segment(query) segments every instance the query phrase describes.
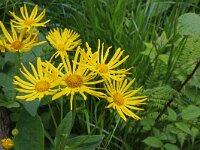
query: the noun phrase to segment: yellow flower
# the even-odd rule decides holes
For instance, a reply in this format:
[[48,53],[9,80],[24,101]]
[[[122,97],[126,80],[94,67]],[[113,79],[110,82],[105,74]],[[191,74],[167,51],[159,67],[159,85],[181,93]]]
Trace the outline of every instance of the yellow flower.
[[46,37],[47,39],[53,47],[57,50],[53,57],[55,56],[56,57],[60,55],[60,56],[64,58],[67,54],[66,50],[67,51],[70,51],[77,47],[77,46],[81,44],[81,40],[79,39],[78,39],[80,35],[72,30],[66,28],[63,30],[59,28],[55,29],[55,28],[51,30]]
[[86,67],[92,71],[96,74],[100,75],[102,78],[107,80],[112,79],[117,80],[121,80],[121,77],[125,77],[125,76],[128,72],[129,69],[123,69],[115,70],[116,68],[126,61],[126,59],[130,56],[125,56],[124,58],[120,60],[120,59],[122,56],[124,51],[119,48],[116,50],[114,54],[110,60],[108,60],[108,56],[110,59],[109,52],[112,47],[108,47],[105,53],[104,52],[104,43],[100,44],[100,40],[98,40],[98,48],[97,52],[93,53],[92,55],[91,50],[91,49],[88,44],[89,43],[86,43],[87,51],[89,51],[89,53],[82,50],[81,53],[85,58],[87,60],[89,60],[84,64],[79,64]]
[[116,109],[120,116],[121,117],[126,121],[126,116],[129,116],[137,120],[140,119],[137,115],[130,110],[128,109],[139,110],[144,110],[135,106],[142,104],[144,104],[143,102],[147,100],[147,97],[145,96],[135,96],[135,95],[141,88],[134,90],[128,90],[133,83],[134,83],[135,79],[134,79],[128,83],[127,79],[122,79],[124,80],[110,82],[112,81],[106,81],[105,83],[105,87],[107,94],[107,96],[105,97],[110,104],[106,107]]
[[26,29],[30,30],[33,27],[44,27],[47,25],[44,25],[50,21],[51,20],[48,20],[44,22],[40,22],[43,18],[45,15],[45,8],[37,17],[38,9],[38,5],[35,5],[35,6],[32,11],[30,15],[29,16],[28,11],[25,3],[24,6],[25,7],[20,7],[20,11],[21,11],[22,18],[18,17],[14,12],[10,12],[10,13],[14,18],[16,20],[12,20],[13,24],[14,22],[14,27],[18,28],[19,29]]
[[[86,93],[98,97],[100,97],[104,94],[96,90],[98,89],[90,86],[95,85],[103,81],[104,80],[92,81],[95,77],[94,74],[91,74],[88,69],[84,67],[79,65],[79,66],[75,63],[74,62],[72,67],[68,57],[67,55],[64,59],[63,57],[63,63],[65,71],[65,73],[60,72],[62,79],[60,86],[61,91],[57,92],[52,98],[53,100],[57,99],[62,96],[65,95],[67,96],[70,95],[70,107],[71,111],[72,109],[73,98],[76,93],[78,93],[82,96],[85,101],[87,98],[85,94]],[[80,63],[84,60],[83,59],[79,54],[80,54],[78,49],[75,54],[74,61],[77,62],[78,60],[79,57]],[[51,65],[50,62],[49,65]]]
[[14,147],[14,143],[13,143],[12,139],[8,138],[5,138],[1,140],[2,145],[4,149],[9,150],[13,148]]
[[26,33],[26,29],[22,30],[20,34],[18,34],[13,26],[13,25],[11,22],[11,27],[12,35],[10,35],[1,21],[0,22],[0,26],[3,32],[6,39],[7,40],[3,40],[3,43],[6,48],[7,49],[12,52],[17,52],[17,51],[21,52],[25,52],[31,50],[32,47],[45,43],[45,42],[46,41],[36,42],[36,40],[38,36],[38,34],[34,34],[36,35],[29,34],[24,40],[24,37]]
[[[23,72],[21,69],[20,71],[26,80],[24,80],[21,78],[17,76],[14,76],[14,79],[13,84],[18,86],[19,87],[15,89],[25,95],[16,96],[16,98],[23,100],[30,101],[34,100],[38,98],[39,100],[45,96],[46,95],[51,95],[53,94],[58,90],[53,87],[55,87],[60,83],[60,79],[54,70],[53,70],[47,66],[40,60],[42,59],[38,57],[37,60],[37,71],[35,68],[32,63],[29,63],[31,67],[33,74],[32,74],[25,68],[23,64],[22,65]],[[61,64],[60,66],[57,68],[61,68]],[[43,67],[43,65],[45,66],[47,67]]]

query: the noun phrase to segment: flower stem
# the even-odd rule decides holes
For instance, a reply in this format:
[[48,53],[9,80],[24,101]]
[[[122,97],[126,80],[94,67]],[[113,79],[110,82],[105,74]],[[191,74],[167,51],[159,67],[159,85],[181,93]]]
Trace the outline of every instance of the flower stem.
[[112,138],[117,128],[120,121],[120,116],[117,121],[116,125],[113,130],[111,135],[105,147],[106,150],[108,146],[111,141]]
[[52,119],[55,127],[57,130],[57,126],[58,127],[54,116],[53,113],[52,109],[50,104],[48,104],[48,105]]

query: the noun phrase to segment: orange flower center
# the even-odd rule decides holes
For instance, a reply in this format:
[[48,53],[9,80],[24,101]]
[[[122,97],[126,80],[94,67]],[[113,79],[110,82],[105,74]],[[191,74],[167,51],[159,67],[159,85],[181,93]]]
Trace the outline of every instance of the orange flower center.
[[114,103],[118,105],[119,106],[123,105],[124,103],[124,99],[122,95],[118,93],[114,94],[113,97]]
[[77,88],[82,86],[83,84],[83,77],[79,75],[73,74],[68,76],[65,78],[65,81],[68,87],[69,86],[71,88]]
[[62,44],[58,44],[57,46],[57,50],[60,51],[65,51],[66,50],[64,44],[60,43]]
[[44,81],[40,81],[36,83],[35,88],[38,92],[42,92],[47,91],[50,87],[50,86],[49,82],[42,80]]
[[108,65],[102,64],[98,64],[97,66],[96,64],[96,69],[101,73],[107,73],[109,70],[107,66]]
[[19,49],[23,48],[24,44],[20,41],[14,41],[11,45],[11,47],[17,50],[21,50]]
[[28,18],[26,19],[25,19],[24,23],[27,25],[33,24],[34,22],[32,19]]

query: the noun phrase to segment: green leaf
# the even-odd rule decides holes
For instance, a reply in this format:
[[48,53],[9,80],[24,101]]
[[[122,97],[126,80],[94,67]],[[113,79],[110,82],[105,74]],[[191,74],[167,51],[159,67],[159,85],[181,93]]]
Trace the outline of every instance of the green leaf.
[[15,150],[44,150],[44,132],[42,123],[38,115],[34,117],[29,114],[25,111],[22,111],[19,119],[17,123],[16,128],[18,129],[19,133],[15,136],[14,140],[15,146]]
[[189,106],[182,110],[182,118],[186,120],[191,120],[196,118],[200,116],[200,108],[196,106],[192,105],[189,105]]
[[167,143],[167,144],[164,145],[165,149],[168,150],[179,150],[179,149],[176,145]]
[[151,137],[147,137],[147,138],[143,140],[144,143],[150,146],[155,148],[159,148],[163,147],[163,144],[161,140],[156,137],[150,136]]
[[56,149],[63,149],[65,145],[66,141],[66,140],[70,134],[72,127],[73,124],[72,119],[72,113],[71,111],[67,113],[67,114],[62,121],[58,127],[56,131],[55,143]]
[[167,112],[168,110],[168,119],[173,120],[171,121],[176,121],[177,117],[177,116],[176,112],[172,109],[168,107]]
[[200,35],[200,16],[194,13],[188,13],[181,15],[178,19],[178,32],[182,35]]
[[0,99],[0,106],[1,106],[5,107],[9,109],[10,108],[15,108],[20,107],[20,104],[18,102],[14,101],[9,101],[2,99]]
[[194,143],[196,137],[199,133],[199,129],[198,129],[194,127],[191,128],[191,133],[192,143]]
[[37,114],[37,110],[40,105],[40,101],[39,100],[29,101],[19,100],[20,103],[23,104],[24,108],[28,111],[31,116],[35,116]]
[[13,76],[11,75],[9,75],[5,73],[0,73],[0,86],[4,87],[3,88],[4,94],[6,98],[10,100],[14,100],[15,98],[16,92],[12,83],[13,79]]
[[3,70],[5,63],[6,63],[4,58],[1,56],[0,57],[0,70]]
[[186,133],[191,134],[191,132],[187,124],[186,124],[182,122],[177,122],[179,123],[175,123],[175,126],[179,129]]
[[17,56],[16,53],[13,53],[8,51],[8,52],[5,53],[5,62],[9,62],[15,64],[16,64],[17,60]]
[[162,54],[158,56],[159,59],[167,65],[168,64],[169,56],[166,54]]
[[67,143],[67,147],[66,145],[65,150],[92,150],[98,147],[99,145],[102,141],[104,137],[104,135],[81,135],[83,136],[79,136],[74,138],[68,139]]

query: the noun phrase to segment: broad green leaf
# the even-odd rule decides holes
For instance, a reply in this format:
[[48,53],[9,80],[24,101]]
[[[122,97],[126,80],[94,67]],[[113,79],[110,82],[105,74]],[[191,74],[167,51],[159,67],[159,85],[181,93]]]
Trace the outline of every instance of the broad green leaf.
[[186,124],[182,122],[177,122],[179,123],[175,123],[175,126],[179,129],[186,133],[191,134],[191,132],[187,124]]
[[182,35],[200,35],[200,16],[194,13],[188,13],[181,15],[178,19],[178,32]]
[[37,114],[37,110],[40,104],[40,101],[39,100],[29,101],[19,100],[20,103],[23,104],[24,107],[31,116],[35,116]]
[[175,111],[173,109],[169,108],[167,109],[168,113],[168,119],[173,120],[171,121],[176,121],[177,117],[177,115]]
[[176,145],[167,143],[167,144],[164,145],[165,149],[168,150],[179,150],[179,149]]
[[67,114],[62,121],[58,127],[56,131],[55,144],[56,148],[55,148],[56,150],[63,149],[65,145],[66,141],[66,140],[70,134],[72,127],[73,124],[72,119],[72,111],[68,112]]
[[93,150],[98,147],[100,143],[101,143],[104,137],[104,135],[82,135],[77,137],[69,139],[68,138],[67,145],[66,147],[65,145],[65,150]]
[[19,132],[15,137],[14,140],[15,146],[15,150],[44,150],[44,132],[42,123],[38,115],[34,117],[30,115],[30,114],[25,111],[22,111],[19,119],[17,123],[16,127]]
[[189,105],[189,106],[182,110],[182,118],[186,120],[191,120],[196,118],[200,116],[200,108],[196,106],[192,105]]
[[167,65],[168,64],[169,56],[166,54],[162,54],[158,56],[159,59]]
[[151,136],[149,137],[148,137],[142,141],[149,146],[156,148],[160,148],[163,147],[163,144],[161,140],[156,137]]

